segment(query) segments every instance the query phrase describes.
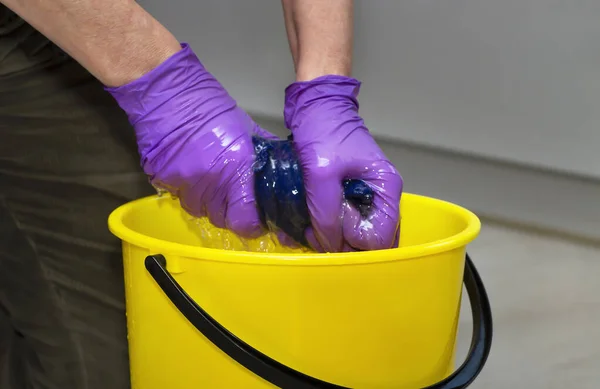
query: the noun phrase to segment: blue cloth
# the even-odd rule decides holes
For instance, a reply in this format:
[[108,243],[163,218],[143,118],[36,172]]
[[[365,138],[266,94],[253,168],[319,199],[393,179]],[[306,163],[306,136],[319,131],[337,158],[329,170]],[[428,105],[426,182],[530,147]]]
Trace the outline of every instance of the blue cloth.
[[[256,162],[254,167],[255,179],[255,194],[261,220],[264,226],[269,229],[278,228],[301,245],[309,247],[304,232],[311,224],[310,216],[307,204],[302,172],[298,157],[293,148],[293,140],[291,136],[286,140],[268,140],[254,135],[253,140],[256,157]],[[348,179],[343,182],[343,194],[346,200],[360,211],[363,217],[367,217],[372,207],[374,192],[363,180]]]

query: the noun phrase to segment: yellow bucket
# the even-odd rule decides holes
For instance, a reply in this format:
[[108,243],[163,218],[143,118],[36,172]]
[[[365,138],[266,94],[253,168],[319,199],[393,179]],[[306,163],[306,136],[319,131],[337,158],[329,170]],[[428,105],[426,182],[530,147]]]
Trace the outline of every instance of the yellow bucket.
[[[170,196],[144,198],[121,206],[109,216],[109,228],[123,243],[132,389],[264,389],[280,387],[285,389],[322,388],[464,388],[470,384],[484,365],[491,346],[491,314],[488,300],[480,278],[469,258],[465,263],[466,247],[479,234],[480,222],[473,213],[454,204],[413,194],[402,194],[401,248],[381,251],[327,254],[308,253],[276,246],[265,249],[258,240],[252,249],[271,252],[240,251],[240,243],[226,231],[192,220]],[[474,318],[474,331],[471,349],[465,363],[453,374],[463,277],[469,295]],[[206,235],[211,237],[213,247],[220,247],[222,240],[235,243],[232,251],[206,248]]]

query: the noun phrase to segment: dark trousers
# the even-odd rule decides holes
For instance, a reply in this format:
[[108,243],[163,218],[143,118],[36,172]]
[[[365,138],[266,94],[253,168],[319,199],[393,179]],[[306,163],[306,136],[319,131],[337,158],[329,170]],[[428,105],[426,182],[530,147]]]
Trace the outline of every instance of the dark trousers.
[[34,35],[30,27],[22,25],[9,31],[0,24],[0,389],[127,389],[129,385],[122,263],[120,242],[108,232],[106,220],[110,212],[124,202],[154,193],[141,171],[133,132],[122,111],[92,76],[54,47],[45,43],[27,46]]

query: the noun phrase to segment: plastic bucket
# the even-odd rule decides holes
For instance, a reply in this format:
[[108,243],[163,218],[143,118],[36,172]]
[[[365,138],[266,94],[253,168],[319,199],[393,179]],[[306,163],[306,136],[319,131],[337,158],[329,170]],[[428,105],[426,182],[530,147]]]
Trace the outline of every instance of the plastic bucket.
[[[469,385],[484,365],[491,345],[491,312],[483,285],[470,259],[465,262],[466,246],[479,234],[480,222],[472,212],[451,203],[411,194],[403,194],[401,205],[402,223],[400,249],[352,253],[322,254],[304,253],[280,247],[270,247],[269,253],[225,250],[201,247],[209,235],[212,247],[220,247],[224,235],[229,243],[236,238],[205,223],[199,226],[169,196],[144,198],[121,206],[110,215],[109,228],[123,243],[132,389],[263,389],[279,387],[287,389],[318,388],[461,388]],[[463,277],[470,298],[474,321],[473,343],[466,362],[453,374]]]

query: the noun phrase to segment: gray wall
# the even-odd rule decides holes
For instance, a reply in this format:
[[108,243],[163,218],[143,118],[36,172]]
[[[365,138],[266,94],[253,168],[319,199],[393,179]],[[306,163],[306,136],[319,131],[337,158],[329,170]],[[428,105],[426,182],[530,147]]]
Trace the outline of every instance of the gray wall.
[[[356,30],[355,75],[364,81],[361,110],[373,132],[400,140],[486,156],[600,178],[600,68],[600,0],[356,0]],[[170,28],[179,38],[190,42],[201,58],[228,88],[244,107],[253,113],[275,116],[281,115],[284,88],[293,78],[279,0],[214,0],[182,1],[142,0],[142,5]]]

